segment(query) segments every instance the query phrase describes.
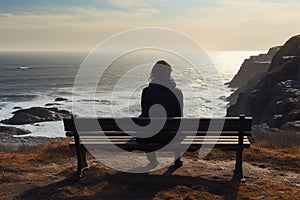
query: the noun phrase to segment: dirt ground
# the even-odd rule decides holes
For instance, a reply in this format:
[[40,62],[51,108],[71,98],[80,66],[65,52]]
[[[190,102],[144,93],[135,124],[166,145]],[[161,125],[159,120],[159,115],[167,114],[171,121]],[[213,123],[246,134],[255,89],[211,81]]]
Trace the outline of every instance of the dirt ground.
[[149,173],[135,174],[116,171],[100,163],[92,157],[88,156],[89,169],[84,172],[83,178],[79,181],[75,180],[76,159],[74,150],[70,149],[67,140],[59,142],[50,142],[34,149],[10,152],[6,151],[0,152],[0,199],[98,199],[181,199],[185,200],[196,199],[293,199],[300,199],[300,147],[273,150],[252,145],[250,149],[246,149],[244,153],[244,174],[247,181],[242,183],[231,180],[235,163],[235,152],[215,150],[203,159],[199,159],[196,153],[186,153],[183,157],[184,165],[178,169],[168,167]]

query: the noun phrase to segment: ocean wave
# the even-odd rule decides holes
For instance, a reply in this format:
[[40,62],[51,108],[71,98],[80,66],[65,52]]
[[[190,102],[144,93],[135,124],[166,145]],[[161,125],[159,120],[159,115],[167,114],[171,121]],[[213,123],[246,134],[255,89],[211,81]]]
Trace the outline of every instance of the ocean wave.
[[28,100],[32,100],[36,98],[37,96],[38,98],[38,95],[30,94],[1,94],[0,97],[1,100],[6,101],[10,101],[15,102],[13,101]]
[[17,68],[24,70],[25,69],[29,69],[31,67],[25,66],[21,66]]
[[88,99],[80,99],[82,100],[78,100],[78,102],[94,102],[99,103],[103,105],[110,105],[113,103],[109,100],[102,100]]

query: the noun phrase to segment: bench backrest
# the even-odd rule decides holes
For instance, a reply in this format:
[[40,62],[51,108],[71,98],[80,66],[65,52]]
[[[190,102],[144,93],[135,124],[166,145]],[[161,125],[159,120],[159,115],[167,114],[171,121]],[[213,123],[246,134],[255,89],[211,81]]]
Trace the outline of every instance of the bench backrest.
[[[64,121],[65,131],[97,132],[100,130],[106,132],[120,131],[124,130],[127,132],[136,132],[141,131],[143,127],[155,122],[159,123],[159,121],[164,120],[165,122],[161,131],[166,132],[177,132],[180,125],[180,130],[182,133],[192,131],[197,131],[197,135],[206,135],[208,131],[215,132],[219,133],[221,131],[221,135],[235,135],[242,134],[246,136],[250,136],[252,127],[252,117],[245,117],[243,114],[239,117],[235,117],[213,118],[214,119],[206,118],[169,118],[165,119],[159,118],[116,118],[100,118],[78,117],[66,118],[62,121]],[[132,123],[127,123],[132,120],[136,125],[133,126]],[[220,124],[217,126],[212,126],[213,123]],[[221,130],[220,127],[224,127]],[[120,129],[119,125],[122,127]],[[99,126],[101,129],[99,130]]]

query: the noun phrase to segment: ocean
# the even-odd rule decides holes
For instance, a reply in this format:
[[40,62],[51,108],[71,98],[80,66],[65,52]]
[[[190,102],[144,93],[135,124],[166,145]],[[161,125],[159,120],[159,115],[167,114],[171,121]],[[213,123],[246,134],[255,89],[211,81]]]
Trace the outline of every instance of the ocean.
[[[56,107],[60,109],[72,110],[72,106],[76,110],[76,114],[85,115],[96,113],[99,117],[117,116],[115,117],[138,116],[140,112],[140,98],[143,87],[147,87],[148,81],[149,73],[154,62],[160,58],[165,59],[173,65],[173,76],[179,88],[183,91],[184,99],[184,117],[210,117],[213,109],[216,116],[225,116],[228,103],[225,99],[235,90],[223,84],[230,81],[237,72],[244,60],[252,55],[256,55],[266,52],[256,51],[209,51],[207,52],[212,62],[203,63],[203,61],[198,63],[206,66],[207,71],[201,73],[197,73],[194,68],[173,55],[164,55],[160,52],[153,52],[149,50],[148,52],[138,52],[118,58],[103,74],[97,85],[97,89],[94,99],[84,92],[73,91],[73,87],[76,75],[80,66],[88,52],[62,52],[54,51],[50,52],[44,51],[37,52],[33,51],[4,51],[0,52],[0,120],[6,119],[11,117],[15,107],[28,108],[35,106],[39,106],[43,107],[49,103],[57,103]],[[31,136],[60,137],[64,137],[64,131],[62,121],[56,122],[45,122],[36,124],[20,125],[15,127],[28,129],[32,132]],[[209,73],[213,63],[219,74],[215,76]],[[67,101],[54,102],[57,97],[62,97],[68,99]],[[208,86],[205,79],[212,79],[215,84]],[[140,66],[133,69],[129,66]],[[224,87],[218,87],[221,83]],[[208,73],[210,77],[205,77]],[[89,81],[85,86],[89,86]],[[94,108],[90,111],[88,108]]]

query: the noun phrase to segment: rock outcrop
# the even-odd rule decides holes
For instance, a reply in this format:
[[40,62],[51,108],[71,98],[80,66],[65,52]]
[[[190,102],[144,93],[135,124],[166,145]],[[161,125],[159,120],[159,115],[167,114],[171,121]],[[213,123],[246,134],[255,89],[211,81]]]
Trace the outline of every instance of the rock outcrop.
[[67,101],[68,99],[60,97],[59,97],[55,99],[56,103],[58,101]]
[[56,108],[49,108],[37,107],[33,107],[28,109],[23,109],[13,112],[14,116],[9,119],[7,119],[0,121],[1,123],[15,125],[30,124],[40,122],[51,121],[55,121],[60,120],[64,117],[70,115],[69,111],[63,110],[59,110]]
[[228,99],[231,105],[235,104],[240,93],[244,92],[247,88],[251,86],[254,87],[256,84],[268,70],[270,66],[272,59],[275,54],[280,48],[280,46],[278,46],[270,48],[267,54],[261,54],[257,56],[252,56],[244,61],[238,72],[230,82],[228,83],[229,87],[236,88],[238,88]]
[[227,111],[227,116],[239,115],[237,114],[244,113],[252,116],[255,124],[267,123],[269,126],[278,128],[295,127],[297,128],[298,122],[300,119],[300,47],[300,35],[293,37],[284,44],[276,53],[273,58],[270,66],[266,73],[262,77],[261,79],[257,79],[250,84],[245,86],[243,90],[239,95],[236,103],[230,106]]
[[48,103],[43,106],[56,106],[61,105],[63,104],[55,103]]
[[280,46],[278,46],[270,48],[267,54],[260,54],[257,56],[252,56],[248,59],[245,60],[242,65],[238,72],[234,77],[228,84],[231,87],[235,88],[242,87],[247,84],[248,80],[255,79],[255,77],[259,76],[259,77],[263,75],[268,70],[271,63],[272,59],[275,54],[280,48]]
[[12,135],[26,135],[32,133],[29,130],[17,128],[15,127],[4,126],[0,126],[0,133]]

